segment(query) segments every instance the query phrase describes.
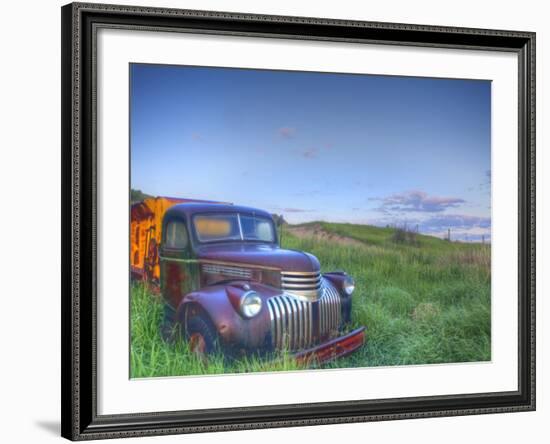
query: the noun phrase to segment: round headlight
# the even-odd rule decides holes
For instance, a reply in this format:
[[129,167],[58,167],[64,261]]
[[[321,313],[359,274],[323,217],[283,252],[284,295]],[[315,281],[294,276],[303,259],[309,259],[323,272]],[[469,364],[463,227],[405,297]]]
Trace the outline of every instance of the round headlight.
[[248,291],[241,296],[240,305],[241,313],[247,318],[251,318],[255,316],[260,312],[262,305],[262,301],[259,295],[254,291]]
[[343,288],[345,292],[348,296],[352,294],[354,292],[355,288],[355,282],[353,278],[347,275],[343,283]]

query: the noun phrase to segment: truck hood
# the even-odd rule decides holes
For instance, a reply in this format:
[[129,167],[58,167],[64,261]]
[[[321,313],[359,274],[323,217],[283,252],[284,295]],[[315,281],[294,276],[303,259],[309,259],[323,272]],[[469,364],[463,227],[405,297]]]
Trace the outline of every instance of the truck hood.
[[285,271],[292,271],[311,272],[320,271],[320,264],[316,257],[308,253],[300,251],[283,249],[275,245],[252,243],[254,244],[219,244],[202,246],[197,249],[198,260],[217,261],[227,263],[233,263],[241,265],[249,265],[259,267],[274,268]]

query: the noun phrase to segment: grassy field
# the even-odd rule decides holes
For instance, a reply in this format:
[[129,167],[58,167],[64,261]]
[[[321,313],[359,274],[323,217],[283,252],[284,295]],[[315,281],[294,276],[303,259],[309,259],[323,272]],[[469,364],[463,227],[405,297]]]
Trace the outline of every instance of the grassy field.
[[[353,302],[353,325],[367,325],[367,345],[353,355],[324,366],[338,368],[480,361],[490,360],[490,312],[490,245],[449,242],[428,236],[417,235],[408,242],[397,243],[394,229],[359,225],[325,223],[321,222],[287,228],[283,235],[283,247],[311,252],[321,261],[323,271],[345,270],[355,278],[357,284]],[[236,362],[227,362],[220,356],[213,357],[205,364],[190,353],[183,341],[173,345],[165,344],[159,335],[162,307],[160,301],[151,295],[143,285],[132,286],[131,299],[131,377],[144,377],[287,370],[299,368],[288,356],[283,355],[273,362],[252,358]]]

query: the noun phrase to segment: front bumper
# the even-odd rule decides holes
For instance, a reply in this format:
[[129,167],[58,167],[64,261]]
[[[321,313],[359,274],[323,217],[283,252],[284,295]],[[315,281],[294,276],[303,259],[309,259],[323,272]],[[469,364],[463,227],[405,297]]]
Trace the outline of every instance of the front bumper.
[[360,348],[365,343],[365,327],[360,327],[343,336],[338,337],[316,346],[299,352],[293,355],[297,362],[308,365],[325,363],[348,355]]

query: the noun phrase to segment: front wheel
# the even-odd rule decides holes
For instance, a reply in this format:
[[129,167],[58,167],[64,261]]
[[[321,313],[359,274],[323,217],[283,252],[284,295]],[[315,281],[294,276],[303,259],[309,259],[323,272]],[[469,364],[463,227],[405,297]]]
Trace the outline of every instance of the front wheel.
[[186,331],[186,336],[190,351],[203,358],[210,354],[221,352],[219,337],[214,327],[209,319],[200,314],[194,314],[187,320]]

